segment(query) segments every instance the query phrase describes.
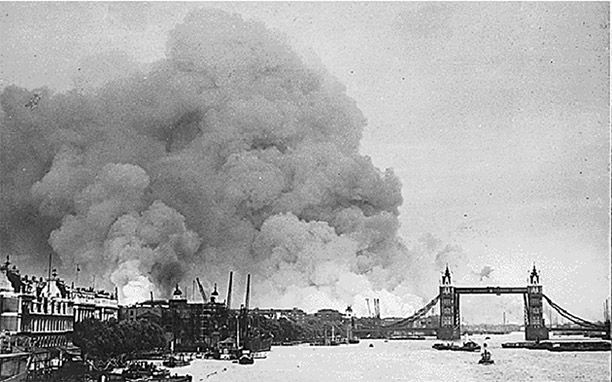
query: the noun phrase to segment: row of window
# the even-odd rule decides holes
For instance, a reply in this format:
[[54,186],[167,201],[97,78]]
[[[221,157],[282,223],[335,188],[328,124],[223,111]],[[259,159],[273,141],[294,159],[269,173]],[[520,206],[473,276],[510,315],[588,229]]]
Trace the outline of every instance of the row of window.
[[35,313],[60,314],[71,314],[71,307],[69,307],[67,302],[48,300],[44,299],[46,301],[42,302],[33,301],[30,306],[30,312]]
[[35,317],[30,320],[29,326],[30,332],[41,332],[64,331],[68,331],[73,329],[72,320],[68,319],[48,318],[41,318]]

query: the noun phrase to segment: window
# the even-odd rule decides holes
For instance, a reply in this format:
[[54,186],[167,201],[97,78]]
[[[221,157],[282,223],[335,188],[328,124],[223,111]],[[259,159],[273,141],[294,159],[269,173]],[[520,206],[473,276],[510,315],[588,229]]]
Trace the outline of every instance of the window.
[[6,317],[1,317],[0,320],[0,326],[4,329],[8,330],[9,331],[16,331],[18,330],[17,321],[17,317],[15,316],[10,316]]
[[18,312],[19,302],[18,298],[14,297],[6,297],[2,298],[2,312]]

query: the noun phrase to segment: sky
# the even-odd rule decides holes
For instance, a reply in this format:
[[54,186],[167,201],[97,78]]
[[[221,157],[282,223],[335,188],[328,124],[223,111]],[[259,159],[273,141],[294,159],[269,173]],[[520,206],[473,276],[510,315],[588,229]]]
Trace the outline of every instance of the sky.
[[[246,19],[255,19],[280,32],[303,57],[327,68],[346,88],[368,120],[359,149],[381,169],[392,168],[401,181],[404,202],[400,209],[400,237],[409,245],[429,234],[447,244],[461,247],[466,265],[476,271],[487,265],[493,269],[488,280],[493,285],[523,285],[534,262],[540,270],[545,293],[562,306],[591,319],[601,318],[603,301],[610,293],[610,214],[609,3],[343,3],[112,3],[0,3],[0,87],[14,84],[31,89],[46,86],[62,92],[74,86],[81,67],[95,67],[89,78],[107,78],[122,72],[131,60],[143,66],[164,57],[166,34],[192,8],[204,5],[237,13]],[[109,60],[93,63],[86,58],[106,54]]]

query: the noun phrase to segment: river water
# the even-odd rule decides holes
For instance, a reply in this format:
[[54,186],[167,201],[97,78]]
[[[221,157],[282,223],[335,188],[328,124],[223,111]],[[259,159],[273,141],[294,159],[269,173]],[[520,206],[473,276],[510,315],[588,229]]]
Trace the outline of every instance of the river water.
[[[273,347],[266,359],[256,360],[254,365],[238,365],[228,361],[194,360],[191,365],[172,370],[180,374],[192,374],[194,382],[205,381],[288,381],[293,382],[310,381],[462,381],[610,381],[611,352],[550,352],[545,350],[503,349],[500,343],[523,340],[523,333],[512,333],[508,335],[497,335],[486,341],[496,364],[484,366],[477,363],[480,357],[478,353],[438,351],[430,347],[438,341],[434,339],[410,341],[361,340],[360,344],[331,347],[313,347],[306,345],[286,347]],[[485,336],[473,336],[469,338],[482,344]]]

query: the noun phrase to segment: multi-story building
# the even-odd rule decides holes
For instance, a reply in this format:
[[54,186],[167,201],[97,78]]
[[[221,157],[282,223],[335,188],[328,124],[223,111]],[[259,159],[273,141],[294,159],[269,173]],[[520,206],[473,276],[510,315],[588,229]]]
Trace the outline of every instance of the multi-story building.
[[234,322],[230,319],[232,315],[225,303],[217,302],[218,292],[213,290],[209,302],[188,302],[177,284],[171,300],[151,300],[128,306],[121,307],[120,320],[136,320],[145,319],[160,325],[164,330],[170,346],[177,350],[197,350],[215,346],[218,341],[230,335],[230,327],[235,328]]
[[162,318],[165,312],[169,307],[167,300],[149,300],[137,304],[126,306],[120,306],[119,315],[119,320],[122,321],[129,320],[127,321],[146,320],[152,322],[162,327]]
[[7,262],[0,267],[0,330],[6,334],[14,337],[25,346],[38,347],[45,347],[66,346],[68,342],[67,334],[73,330],[74,317],[73,312],[73,305],[68,288],[62,280],[54,273],[51,278],[46,279],[33,277],[21,276],[16,266],[11,267],[7,258]]
[[97,319],[103,321],[119,318],[119,309],[116,290],[112,293],[102,290],[95,290],[93,287],[85,288],[78,287],[69,289],[74,306],[74,321],[79,322],[89,318]]
[[88,317],[95,317],[103,320],[118,317],[117,296],[111,293],[70,287],[53,271],[49,278],[22,276],[16,266],[11,266],[8,257],[6,262],[0,266],[0,331],[2,335],[3,341],[9,341],[18,346],[32,348],[46,348],[67,346],[69,342],[68,334],[73,331],[74,323]]
[[342,321],[345,317],[342,313],[337,310],[331,309],[322,309],[317,311],[314,315],[317,318],[324,321]]

